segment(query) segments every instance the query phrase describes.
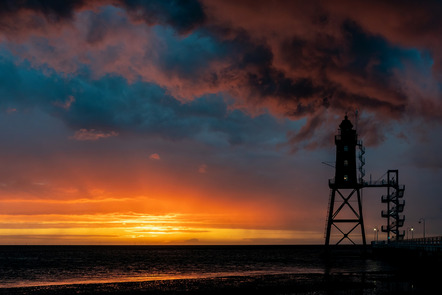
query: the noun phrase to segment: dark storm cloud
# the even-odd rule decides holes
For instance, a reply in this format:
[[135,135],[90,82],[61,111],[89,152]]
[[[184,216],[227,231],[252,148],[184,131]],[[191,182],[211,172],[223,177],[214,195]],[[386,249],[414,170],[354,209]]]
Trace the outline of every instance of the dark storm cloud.
[[[333,6],[329,2],[313,1],[276,1],[271,4],[266,1],[151,1],[129,0],[98,1],[91,4],[84,1],[2,1],[3,16],[15,15],[27,19],[24,11],[32,11],[47,17],[55,14],[55,21],[65,17],[78,27],[87,26],[87,33],[74,35],[75,30],[64,35],[65,41],[76,40],[71,47],[59,49],[52,38],[56,38],[61,30],[50,31],[51,24],[34,27],[29,19],[23,29],[10,18],[0,21],[5,35],[9,38],[36,34],[40,36],[39,42],[29,42],[17,48],[15,44],[10,45],[13,52],[39,66],[43,64],[60,72],[78,74],[78,69],[85,65],[98,79],[110,74],[124,77],[132,82],[140,80],[159,85],[171,99],[191,101],[208,94],[227,93],[237,101],[236,105],[252,109],[267,108],[273,114],[294,119],[307,118],[307,123],[299,134],[289,136],[292,143],[305,140],[305,133],[318,134],[325,125],[314,123],[322,118],[324,122],[336,114],[360,109],[368,119],[360,122],[371,135],[381,138],[373,119],[387,124],[413,116],[440,120],[441,71],[440,66],[442,48],[439,12],[442,8],[439,1],[425,1],[421,6],[407,0],[397,7],[393,2],[374,1],[369,4],[352,1],[333,1]],[[83,108],[85,120],[92,125],[115,126],[112,105],[106,97],[90,102],[76,98],[72,108]],[[147,24],[149,28],[144,43],[139,24]],[[182,128],[170,126],[177,134],[189,126],[184,124]],[[129,38],[128,30],[136,28],[137,33]],[[426,56],[426,68],[422,69],[422,55]],[[75,23],[84,18],[90,20],[85,24]],[[134,116],[133,122],[144,122],[141,118]],[[133,107],[120,102],[124,110]],[[115,7],[104,12],[104,5]],[[117,23],[111,21],[119,16]],[[161,115],[150,114],[151,118]],[[111,22],[112,31],[107,28]]]
[[391,43],[410,48],[416,48],[431,51],[436,63],[436,70],[440,71],[438,62],[441,60],[441,41],[439,37],[442,32],[442,22],[440,15],[442,12],[442,2],[435,0],[417,1],[370,1],[370,3],[344,0],[325,3],[323,4],[331,13],[336,14],[345,15],[348,19],[352,19],[362,26],[368,32],[374,35],[380,35]]
[[[186,33],[205,22],[205,15],[201,4],[195,0],[172,0],[168,1],[154,0],[145,1],[139,0],[101,0],[95,1],[73,0],[65,0],[61,1],[55,0],[6,0],[0,2],[0,15],[7,16],[12,16],[29,11],[44,15],[47,21],[52,22],[57,22],[66,19],[71,19],[76,11],[87,8],[95,8],[104,5],[113,5],[126,9],[134,21],[141,21],[149,25],[170,25],[176,30],[181,33]],[[0,27],[7,28],[9,24],[0,22]]]
[[[391,46],[382,38],[368,35],[353,22],[347,22],[342,24],[341,30],[343,39],[338,40],[332,36],[317,36],[313,42],[307,42],[296,38],[282,45],[282,51],[284,58],[294,72],[301,68],[307,70],[309,76],[300,79],[302,85],[307,85],[304,95],[296,95],[296,91],[292,89],[286,93],[295,97],[309,97],[318,101],[314,104],[309,104],[311,113],[321,106],[330,107],[343,111],[360,106],[371,111],[382,111],[397,118],[400,112],[404,111],[407,100],[406,95],[394,86],[394,71],[401,66],[401,60],[407,53],[396,47]],[[319,101],[323,97],[322,105]]]
[[[244,70],[246,73],[245,87],[251,88],[251,98],[256,97],[257,99],[271,97],[276,97],[281,100],[281,103],[288,99],[308,98],[314,96],[319,91],[314,86],[312,80],[308,78],[291,79],[286,76],[284,72],[277,69],[272,65],[273,58],[273,54],[270,48],[262,44],[257,45],[252,43],[247,37],[240,41],[236,40],[231,46],[239,53],[239,62],[237,66],[239,70]],[[309,107],[300,107],[295,110],[287,110],[288,115],[298,111],[302,116],[309,111]]]
[[13,14],[18,13],[23,10],[29,10],[37,12],[42,13],[51,21],[57,21],[64,18],[68,18],[72,17],[74,10],[84,5],[85,1],[83,0],[65,0],[61,1],[57,0],[5,0],[0,2],[0,15]]
[[178,32],[183,33],[189,32],[189,31],[202,24],[205,20],[205,15],[201,4],[196,0],[174,0],[168,1],[156,0],[152,1],[134,0],[119,0],[118,2],[129,11],[130,14],[134,19],[143,21],[151,25],[160,24],[164,25],[165,24],[170,25],[175,28]]
[[[291,1],[278,1],[269,6],[262,1],[254,1],[254,10],[249,9],[240,3],[204,1],[209,8],[209,14],[214,16],[218,25],[231,26],[229,30],[219,30],[227,35],[235,34],[235,28],[242,35],[253,41],[261,55],[253,59],[256,63],[250,74],[251,82],[246,85],[252,90],[248,101],[271,102],[283,113],[294,118],[306,117],[310,120],[317,121],[316,114],[328,115],[322,111],[327,108],[330,113],[342,113],[359,109],[372,119],[361,122],[361,124],[371,124],[364,129],[374,132],[366,135],[380,139],[384,136],[377,136],[380,132],[372,122],[379,121],[387,123],[412,116],[430,117],[440,121],[441,116],[434,116],[427,104],[440,110],[440,103],[434,103],[440,95],[440,88],[428,93],[427,97],[417,95],[415,89],[423,86],[409,78],[413,75],[423,75],[417,69],[420,60],[415,57],[430,51],[431,59],[437,60],[442,46],[438,43],[440,26],[433,27],[424,25],[427,21],[432,22],[440,18],[436,17],[441,6],[439,2],[427,2],[417,7],[411,2],[406,3],[407,11],[401,7],[398,12],[392,4],[379,1],[365,5],[353,2],[348,6],[356,8],[354,12],[343,7],[350,1],[338,1],[337,7],[319,2],[303,3],[303,9],[299,9],[301,2]],[[323,128],[321,124],[310,122],[305,125],[311,133],[320,132],[315,128]],[[392,32],[394,25],[406,28],[406,33]],[[246,56],[252,52],[245,46],[237,48]],[[438,83],[438,72],[429,77]],[[305,137],[301,133],[291,138],[301,140]],[[400,42],[397,42],[400,34],[409,35]],[[411,22],[418,25],[415,31],[410,26]],[[380,141],[368,140],[372,143]]]

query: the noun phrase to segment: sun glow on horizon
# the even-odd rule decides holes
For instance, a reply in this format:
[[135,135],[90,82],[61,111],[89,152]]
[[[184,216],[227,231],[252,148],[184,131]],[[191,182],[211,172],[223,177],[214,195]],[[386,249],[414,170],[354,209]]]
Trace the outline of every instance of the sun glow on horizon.
[[127,212],[128,213],[86,214],[76,214],[8,215],[4,214],[0,215],[0,237],[3,244],[129,244],[163,245],[174,244],[180,245],[193,244],[284,244],[302,243],[304,239],[316,239],[318,234],[314,232],[303,232],[291,230],[285,230],[254,227],[243,220],[231,221],[231,216],[206,214],[170,214],[156,215]]

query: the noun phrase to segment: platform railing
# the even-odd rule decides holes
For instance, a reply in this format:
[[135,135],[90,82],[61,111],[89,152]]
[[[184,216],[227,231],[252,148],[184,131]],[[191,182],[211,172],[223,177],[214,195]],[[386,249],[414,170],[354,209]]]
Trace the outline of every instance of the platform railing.
[[437,237],[433,237],[419,238],[407,239],[400,241],[400,243],[418,245],[431,245],[442,246],[442,236],[435,236]]

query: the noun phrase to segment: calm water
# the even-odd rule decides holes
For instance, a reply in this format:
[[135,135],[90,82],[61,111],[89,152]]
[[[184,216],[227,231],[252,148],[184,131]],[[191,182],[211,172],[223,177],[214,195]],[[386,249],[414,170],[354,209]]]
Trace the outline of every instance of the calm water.
[[184,278],[203,278],[225,276],[298,273],[353,272],[374,272],[389,271],[389,266],[381,262],[362,258],[356,253],[341,258],[330,265],[321,260],[322,247],[316,246],[0,246],[0,288],[13,287],[85,283],[157,280]]

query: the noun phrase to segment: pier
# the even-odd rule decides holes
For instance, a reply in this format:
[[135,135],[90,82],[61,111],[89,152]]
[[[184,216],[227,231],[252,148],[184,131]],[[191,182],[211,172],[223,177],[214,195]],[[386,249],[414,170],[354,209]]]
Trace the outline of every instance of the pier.
[[397,259],[404,259],[415,258],[424,259],[426,258],[434,260],[434,262],[442,262],[442,236],[436,236],[438,237],[433,237],[410,239],[401,240],[388,243],[384,241],[380,242],[372,242],[372,250],[374,255],[382,257],[388,256]]

